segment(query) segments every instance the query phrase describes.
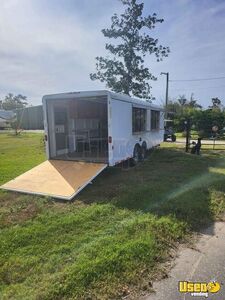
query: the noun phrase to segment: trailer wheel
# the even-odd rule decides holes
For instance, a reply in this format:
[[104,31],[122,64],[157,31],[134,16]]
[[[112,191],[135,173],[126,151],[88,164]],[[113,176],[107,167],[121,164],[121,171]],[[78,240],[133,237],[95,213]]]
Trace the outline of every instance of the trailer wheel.
[[144,159],[147,157],[147,145],[145,141],[142,143],[141,152],[141,158]]
[[136,144],[134,148],[133,155],[133,160],[132,158],[133,165],[136,165],[139,161],[140,163],[141,157],[141,148],[139,144]]

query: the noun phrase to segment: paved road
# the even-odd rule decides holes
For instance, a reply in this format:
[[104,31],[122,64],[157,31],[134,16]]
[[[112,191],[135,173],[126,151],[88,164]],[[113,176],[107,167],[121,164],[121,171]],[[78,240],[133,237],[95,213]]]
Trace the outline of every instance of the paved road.
[[145,300],[173,300],[206,299],[205,297],[194,297],[189,294],[180,294],[178,291],[178,281],[184,281],[209,282],[212,280],[218,281],[221,285],[221,289],[217,294],[209,293],[208,299],[213,300],[225,300],[225,223],[221,222],[217,222],[203,233],[196,244],[196,250],[187,248],[180,251],[178,258],[175,260],[175,264],[170,273],[168,278],[153,284],[153,287],[156,292],[141,299]]

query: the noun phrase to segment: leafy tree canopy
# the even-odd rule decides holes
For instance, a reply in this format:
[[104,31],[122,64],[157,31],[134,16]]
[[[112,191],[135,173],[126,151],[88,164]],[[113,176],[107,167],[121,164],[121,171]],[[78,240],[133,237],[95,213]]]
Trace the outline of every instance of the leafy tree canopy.
[[189,101],[185,95],[180,95],[177,100],[177,101],[180,105],[180,106],[184,107],[195,108],[202,108],[202,107],[199,103],[198,105],[198,100],[194,99],[194,95],[193,93],[192,93]]
[[97,62],[96,65],[97,72],[89,75],[92,80],[99,80],[102,82],[106,82],[107,87],[116,92],[122,93],[148,99],[152,99],[151,92],[151,87],[149,83],[150,80],[158,80],[151,72],[144,62],[145,55],[155,54],[157,61],[161,61],[163,57],[167,57],[170,49],[159,44],[158,39],[154,38],[149,35],[149,31],[155,28],[156,24],[165,21],[161,18],[158,18],[155,13],[147,16],[143,16],[144,3],[137,3],[137,0],[121,0],[126,10],[119,16],[115,13],[111,19],[111,27],[107,29],[103,29],[102,32],[104,36],[115,41],[115,44],[107,43],[105,47],[113,57],[96,57]]
[[222,101],[217,97],[215,97],[211,99],[212,103],[211,107],[210,105],[209,108],[212,109],[219,109],[220,110],[222,106]]
[[7,94],[3,100],[1,100],[1,107],[6,110],[11,110],[18,109],[26,107],[28,103],[27,102],[27,97],[20,94],[14,96],[12,93]]
[[207,109],[203,110],[200,104],[199,106],[197,99],[196,101],[192,93],[189,101],[185,95],[181,95],[176,101],[170,101],[168,104],[169,118],[174,121],[174,128],[177,132],[181,132],[185,130],[185,126],[184,124],[185,120],[190,119],[192,127],[192,129],[198,132],[199,136],[208,138],[213,135],[212,128],[215,124],[218,128],[218,133],[219,135],[224,132],[225,122],[225,111],[221,110],[222,102],[219,98],[212,98],[212,105]]

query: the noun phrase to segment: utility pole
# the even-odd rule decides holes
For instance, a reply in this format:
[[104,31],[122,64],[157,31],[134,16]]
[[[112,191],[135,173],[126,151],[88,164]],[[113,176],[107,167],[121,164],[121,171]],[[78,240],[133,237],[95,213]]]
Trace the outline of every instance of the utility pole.
[[167,113],[168,101],[168,96],[169,82],[169,72],[161,72],[161,75],[166,75],[166,92],[165,107],[165,119],[167,119],[167,115],[168,111]]

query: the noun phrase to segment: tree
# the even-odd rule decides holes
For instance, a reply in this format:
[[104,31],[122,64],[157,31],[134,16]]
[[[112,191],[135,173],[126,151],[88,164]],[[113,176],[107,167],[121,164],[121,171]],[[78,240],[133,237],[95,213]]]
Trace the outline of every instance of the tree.
[[220,99],[217,97],[216,97],[211,99],[212,101],[212,106],[209,106],[209,109],[219,109],[220,111],[222,103]]
[[[14,96],[12,93],[7,94],[3,100],[1,100],[1,105],[2,109],[9,110],[14,110],[21,109],[25,108],[28,104],[27,99],[27,97],[20,94]],[[18,135],[21,131],[20,127],[21,123],[21,119],[23,115],[23,112],[19,117],[19,114],[17,112],[16,115],[15,119],[11,122],[11,126],[14,130],[16,135]]]
[[199,104],[198,104],[196,99],[194,99],[194,95],[192,92],[190,99],[190,101],[188,103],[189,107],[194,108],[200,108],[201,110],[202,106]]
[[187,100],[186,96],[184,95],[180,95],[178,99],[177,100],[180,105],[180,106],[184,107],[195,108],[200,108],[201,110],[202,106],[199,104],[198,103],[196,99],[194,99],[194,95],[192,92],[190,99],[191,100]]
[[177,101],[178,101],[178,102],[181,106],[185,106],[187,102],[186,96],[184,95],[180,95]]
[[178,101],[170,100],[169,99],[167,106],[167,111],[168,111],[167,115],[168,119],[173,120],[174,120],[175,116],[181,115],[182,111],[181,105],[180,105]]
[[151,37],[147,32],[154,29],[157,23],[161,23],[165,20],[156,17],[158,16],[154,13],[146,17],[143,17],[143,13],[144,3],[137,4],[137,0],[120,0],[125,7],[125,11],[119,16],[115,13],[111,19],[111,27],[107,29],[103,29],[102,32],[105,37],[119,41],[114,44],[107,43],[105,47],[111,54],[113,58],[103,57],[96,57],[96,66],[97,72],[89,75],[92,80],[99,80],[102,82],[106,82],[107,87],[116,92],[132,95],[142,98],[151,99],[151,87],[148,80],[157,80],[157,79],[144,64],[144,59],[147,54],[155,54],[157,61],[161,61],[163,57],[167,57],[169,52],[169,48],[158,44],[158,39]]
[[194,121],[196,128],[196,129],[202,137],[209,137],[213,135],[212,128],[213,126],[217,126],[219,130],[218,134],[222,133],[223,129],[225,125],[225,114],[221,111],[217,109],[216,110],[212,109],[206,109],[208,110],[201,111],[197,111],[195,112]]
[[173,121],[173,125],[175,130],[179,132],[183,131],[185,128],[184,124],[185,120],[189,119],[194,120],[192,119],[197,119],[198,112],[201,111],[202,107],[194,97],[194,94],[192,93],[189,101],[185,95],[180,95],[177,100],[170,100],[167,107],[168,107],[168,118]]
[[1,105],[2,109],[9,110],[19,109],[22,108],[26,107],[28,103],[27,102],[27,97],[20,94],[14,96],[12,93],[7,94],[3,100],[1,100]]

